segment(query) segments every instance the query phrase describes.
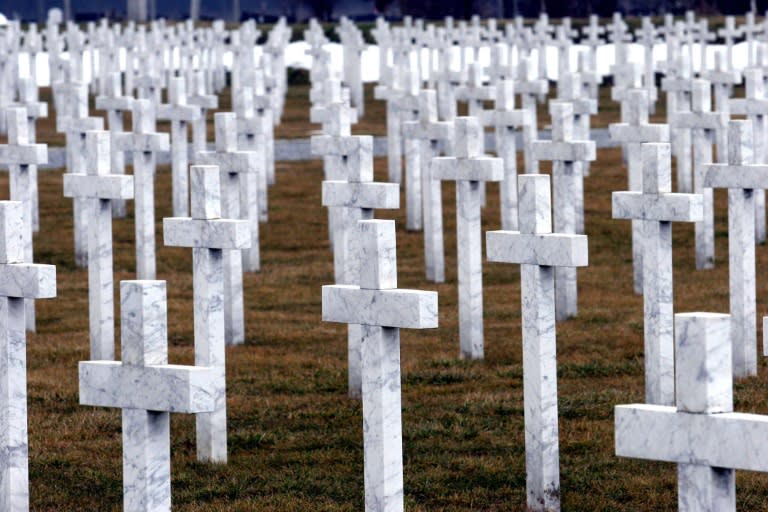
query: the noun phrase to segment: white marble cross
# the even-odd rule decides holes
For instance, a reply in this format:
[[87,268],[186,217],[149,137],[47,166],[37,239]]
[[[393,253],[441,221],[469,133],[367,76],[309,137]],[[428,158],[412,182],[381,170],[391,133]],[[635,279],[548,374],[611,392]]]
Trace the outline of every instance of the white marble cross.
[[515,130],[521,127],[525,129],[526,125],[533,122],[533,117],[528,109],[515,109],[515,82],[511,80],[502,80],[496,86],[494,110],[483,111],[484,124],[495,126],[496,154],[504,161],[504,177],[500,184],[500,197],[501,225],[503,230],[514,230],[518,228],[517,153],[515,138]]
[[[321,145],[316,142],[312,148],[313,154],[323,156],[324,162],[324,176],[326,180],[333,180],[346,179],[344,160],[355,147],[357,139],[351,137],[351,122],[354,112],[346,102],[340,101],[324,107],[323,124],[325,135],[312,137],[318,141],[322,140]],[[329,236],[335,260],[334,268],[336,281],[341,282],[341,274],[345,266],[340,260],[345,257],[345,251],[338,251],[336,236],[343,213],[340,207],[328,206],[328,214]]]
[[[208,366],[218,370],[223,389],[225,376],[224,273],[223,250],[242,249],[250,245],[250,234],[245,220],[221,219],[220,170],[215,166],[191,166],[190,171],[191,199],[191,218],[164,218],[163,225],[165,245],[191,247],[193,252],[193,270],[195,365]],[[215,462],[227,462],[226,402],[224,393],[214,412],[198,414],[196,418],[197,430],[197,460]]]
[[768,416],[733,412],[730,323],[728,315],[711,313],[689,313],[675,315],[675,385],[676,407],[644,404],[621,405],[615,406],[615,452],[619,456],[678,463],[678,508],[682,511],[697,511],[706,510],[728,512],[736,510],[735,484],[735,469],[768,472]]
[[[39,101],[38,87],[36,82],[29,78],[20,78],[18,84],[18,105],[26,108],[29,143],[36,143],[36,119],[48,117],[48,103],[44,101]],[[35,233],[39,231],[39,200],[37,170],[37,165],[28,165],[28,171],[30,175],[30,180],[32,207],[32,215],[31,220],[32,228]]]
[[108,132],[98,131],[89,131],[86,136],[87,174],[64,174],[64,197],[80,198],[86,202],[85,207],[89,220],[87,225],[88,253],[88,270],[90,357],[93,360],[115,360],[114,341],[113,257],[112,238],[112,213],[111,199],[133,199],[134,185],[132,176],[110,174],[110,136]]
[[468,103],[468,116],[478,117],[483,111],[484,102],[494,100],[496,91],[495,87],[483,84],[483,69],[480,62],[472,62],[469,67],[468,82],[464,85],[456,88],[456,99]]
[[[574,137],[578,140],[591,140],[591,116],[597,114],[598,110],[598,105],[597,100],[586,96],[581,75],[581,73],[570,73],[560,79],[558,83],[557,99],[571,103],[573,107],[574,119]],[[590,168],[589,162],[582,162],[582,168],[584,176],[588,176]],[[581,224],[576,226],[577,232],[584,233],[583,217],[580,217]]]
[[193,122],[200,117],[200,110],[198,106],[188,104],[185,87],[185,81],[183,77],[172,77],[169,84],[169,103],[157,106],[157,119],[170,121],[171,125],[172,179],[172,193],[173,215],[179,217],[188,216],[189,209],[188,165],[188,123]]
[[483,328],[482,264],[481,219],[481,196],[480,183],[488,181],[501,181],[504,177],[503,162],[501,158],[493,158],[482,155],[480,139],[484,136],[478,118],[468,117],[457,117],[455,121],[455,157],[437,157],[432,160],[433,179],[456,181],[457,249],[459,306],[460,357],[467,359],[482,359],[484,355]]
[[521,264],[521,287],[526,466],[527,509],[534,511],[560,510],[559,454],[557,398],[557,375],[555,323],[554,268],[560,266],[576,267],[588,265],[588,253],[587,236],[581,235],[552,233],[550,190],[550,178],[546,175],[522,175],[518,177],[520,190],[519,213],[520,231],[490,231],[486,233],[487,252],[489,261]]
[[[122,92],[121,77],[121,72],[113,72],[108,75],[107,81],[106,94],[95,98],[95,108],[107,111],[107,124],[111,135],[124,131],[124,112],[132,110],[135,99],[131,96],[124,96]],[[125,155],[117,146],[113,144],[111,159],[111,173],[118,175],[125,174]],[[117,218],[125,218],[125,202],[121,200],[114,200],[113,205],[113,215]]]
[[745,14],[745,23],[739,27],[739,34],[745,37],[747,44],[747,53],[748,59],[747,61],[748,67],[754,67],[756,64],[755,45],[754,36],[762,31],[762,27],[755,24],[755,12],[750,11]]
[[[87,130],[103,130],[103,118],[88,117],[88,94],[87,85],[80,83],[71,83],[66,86],[67,97],[63,99],[63,105],[69,108],[57,117],[57,131],[66,133],[66,148],[67,174],[85,174],[85,165],[86,151],[85,142]],[[87,266],[88,246],[88,215],[84,199],[76,198],[73,204],[75,265],[82,267]]]
[[[647,90],[639,89],[631,89],[626,92],[626,122],[609,124],[609,132],[612,140],[626,144],[629,191],[639,192],[643,187],[643,174],[641,155],[641,144],[649,142],[669,142],[669,126],[665,124],[648,124],[649,103]],[[643,293],[643,263],[642,259],[643,249],[643,228],[640,221],[632,220],[633,285],[635,293],[639,294]]]
[[56,297],[56,268],[52,265],[33,264],[25,253],[25,205],[16,201],[0,201],[0,341],[3,345],[0,367],[0,448],[4,456],[0,458],[0,509],[9,512],[25,512],[29,510],[27,412],[27,379],[26,356],[25,319],[24,304],[26,300]]
[[388,101],[391,106],[400,126],[397,130],[399,139],[404,148],[405,166],[404,184],[406,199],[406,230],[421,231],[423,227],[422,204],[422,167],[420,147],[420,141],[410,138],[406,138],[403,133],[403,123],[410,121],[417,121],[419,117],[420,102],[419,95],[421,80],[415,72],[408,70],[404,71],[405,81],[404,89]]
[[515,81],[515,93],[521,95],[521,105],[523,109],[528,111],[531,118],[531,122],[523,127],[523,136],[525,168],[525,173],[530,174],[535,174],[539,172],[539,168],[538,161],[533,157],[532,152],[533,142],[538,139],[538,127],[537,104],[538,99],[545,98],[549,88],[548,81],[542,78],[535,78],[532,74],[532,68],[530,59],[522,58],[518,66],[517,77]]
[[122,408],[123,480],[123,506],[125,511],[156,512],[171,510],[170,446],[170,412],[194,414],[215,411],[216,405],[223,402],[224,391],[218,369],[206,367],[169,365],[167,361],[167,332],[166,281],[138,280],[120,282],[121,312],[121,346],[122,362],[106,361],[80,361],[79,366],[79,396],[81,405]]
[[[753,162],[759,164],[768,163],[768,98],[766,94],[764,82],[765,74],[761,68],[752,68],[744,70],[745,88],[745,98],[731,99],[729,103],[730,114],[744,115],[753,123]],[[756,242],[763,243],[766,239],[766,213],[765,190],[754,190],[755,200],[755,226]]]
[[134,181],[134,215],[136,254],[136,273],[138,279],[156,279],[154,178],[156,167],[156,153],[169,151],[169,134],[156,132],[156,126],[153,103],[147,99],[134,100],[132,111],[133,133],[118,132],[112,135],[113,151],[132,152],[133,177]]
[[401,125],[399,110],[395,105],[395,99],[401,95],[404,89],[402,82],[403,73],[396,65],[392,69],[392,78],[390,83],[386,85],[378,86],[374,89],[374,98],[386,101],[387,142],[388,148],[387,157],[388,165],[388,181],[396,183],[401,183],[402,179],[402,145],[400,129]]
[[[6,124],[8,135],[8,144],[0,145],[0,164],[8,166],[9,171],[10,199],[21,203],[23,210],[23,228],[22,232],[25,261],[33,261],[33,228],[32,224],[34,203],[33,196],[35,188],[32,184],[33,177],[30,172],[30,166],[40,164],[47,163],[48,157],[47,146],[43,144],[31,144],[28,129],[28,115],[25,107],[12,107],[6,109]],[[25,307],[26,328],[34,333],[36,325],[34,301],[28,300]]]
[[[593,70],[597,69],[597,48],[605,43],[601,36],[605,34],[605,27],[600,25],[598,15],[589,15],[589,24],[581,28],[581,34],[583,37],[580,43],[588,47],[589,68]],[[590,98],[597,99],[598,92],[597,86],[590,91]]]
[[251,247],[242,252],[244,272],[255,272],[260,271],[259,223],[267,221],[268,182],[267,175],[267,141],[270,128],[270,120],[263,115],[264,110],[255,108],[253,90],[249,87],[242,87],[236,95],[235,111],[237,116],[238,143],[241,150],[254,152],[262,156],[256,160],[256,169],[240,178],[245,181],[241,187],[241,210],[242,218],[248,219],[248,224],[251,231]]
[[[666,77],[662,79],[661,86],[667,96],[667,116],[670,117],[674,114],[691,111],[691,98],[692,82],[690,64],[686,57],[682,57],[669,69]],[[683,193],[689,193],[693,191],[693,174],[691,164],[691,129],[681,128],[671,130],[671,140],[676,162],[677,176],[677,190]]]
[[[742,83],[742,75],[740,71],[731,68],[729,69],[724,62],[723,56],[721,52],[715,53],[715,68],[703,71],[700,76],[711,83],[714,91],[714,107],[715,111],[720,112],[730,113],[730,99],[734,86]],[[727,137],[727,130],[719,130],[716,135],[717,139],[717,161],[720,163],[727,163],[728,146]]]
[[[267,185],[274,185],[276,180],[275,167],[274,131],[275,121],[278,111],[275,103],[272,83],[273,79],[265,75],[262,71],[257,69],[254,74],[253,97],[255,113],[263,122],[265,141],[265,158],[266,172],[265,177]],[[266,191],[260,203],[262,210],[261,215],[264,222],[267,220],[267,195]]]
[[[441,182],[433,178],[432,167],[432,158],[439,156],[441,144],[453,144],[453,122],[438,121],[436,90],[424,89],[419,93],[419,121],[406,121],[402,127],[404,137],[420,141],[421,181],[421,205],[411,205],[409,209],[422,208],[423,216],[424,246],[426,279],[441,284],[445,279],[443,212]],[[406,200],[413,200],[411,196],[406,196]]]
[[655,83],[655,74],[656,72],[653,52],[655,45],[661,42],[657,37],[658,33],[650,17],[644,16],[642,19],[642,27],[634,32],[638,43],[642,44],[644,51],[643,74],[643,87],[647,90],[650,103],[650,108],[651,112],[655,111],[655,105],[658,93]]
[[[640,160],[642,171],[642,183],[639,191],[614,192],[612,196],[613,217],[619,219],[633,219],[642,235],[637,239],[643,273],[645,388],[645,401],[650,404],[669,405],[674,402],[673,313],[672,240],[672,222],[695,222],[703,219],[703,196],[699,194],[671,193],[671,149],[669,143],[642,143],[636,156]],[[647,94],[645,90],[638,90],[643,95]]]
[[[242,219],[241,197],[242,175],[254,173],[258,168],[257,160],[259,155],[251,151],[237,151],[236,117],[234,113],[215,113],[214,119],[216,136],[216,150],[211,152],[201,152],[196,155],[196,163],[203,165],[217,165],[221,173],[221,213],[224,218],[233,219]],[[224,254],[224,278],[225,284],[224,303],[226,336],[226,344],[243,344],[245,340],[245,332],[242,257],[238,249],[227,249]]]
[[725,16],[725,22],[724,27],[717,30],[717,35],[724,39],[726,47],[726,51],[725,70],[730,70],[734,69],[733,62],[733,48],[734,38],[741,36],[741,31],[735,27],[735,20],[734,16]]
[[728,189],[729,288],[732,348],[734,376],[739,377],[757,374],[757,354],[755,232],[754,227],[755,189],[768,189],[768,164],[755,164],[753,156],[753,124],[749,121],[730,121],[728,128],[729,151],[727,163],[706,166],[703,179],[705,186]]
[[208,149],[207,144],[207,111],[218,108],[218,96],[214,94],[206,94],[206,76],[203,70],[196,70],[193,76],[192,93],[188,95],[187,102],[191,105],[195,105],[200,107],[200,116],[196,119],[192,121],[192,149],[194,154]]
[[[400,200],[398,184],[373,182],[373,139],[369,136],[354,136],[345,138],[345,154],[341,158],[342,169],[340,169],[338,179],[324,181],[322,185],[322,206],[338,208],[339,215],[335,234],[334,261],[336,284],[355,285],[360,283],[361,263],[357,255],[359,247],[358,221],[373,219],[373,209],[398,209]],[[348,392],[350,397],[356,398],[361,396],[361,363],[360,359],[362,334],[359,325],[350,324],[348,331]],[[313,151],[320,154],[328,154],[338,150],[338,141],[329,136],[317,136],[312,138]]]
[[[574,140],[573,125],[573,106],[570,102],[552,101],[550,105],[550,113],[552,120],[552,141],[534,141],[533,146],[533,159],[552,161],[552,173],[554,204],[554,219],[555,233],[577,234],[576,227],[583,224],[583,178],[581,162],[596,160],[595,142],[590,140],[582,141]],[[577,278],[575,266],[555,269],[556,285],[556,319],[562,320],[575,316],[578,311]]]
[[704,187],[702,183],[704,165],[712,163],[712,147],[717,132],[725,130],[728,120],[728,114],[724,112],[711,112],[711,104],[710,83],[704,80],[691,80],[691,112],[670,112],[669,119],[670,127],[674,130],[690,130],[691,135],[690,139],[693,145],[693,191],[703,195],[704,201],[704,219],[695,225],[696,269],[702,269],[713,268],[715,259],[714,226],[714,213],[713,192],[711,188]]
[[349,285],[330,285],[322,287],[322,319],[326,321],[362,325],[362,387],[365,505],[366,512],[402,512],[404,508],[402,442],[400,357],[400,340],[399,332],[401,328],[436,328],[438,324],[438,301],[437,292],[397,289],[396,239],[394,220],[365,220],[358,223],[360,274],[359,286]]

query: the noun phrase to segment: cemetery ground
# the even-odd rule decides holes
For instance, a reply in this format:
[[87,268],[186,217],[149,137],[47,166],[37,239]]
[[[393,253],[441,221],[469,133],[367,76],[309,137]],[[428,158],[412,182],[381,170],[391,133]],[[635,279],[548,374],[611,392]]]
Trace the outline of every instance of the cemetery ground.
[[[211,465],[195,462],[194,417],[172,414],[171,435],[173,505],[178,511],[357,511],[363,508],[361,404],[346,397],[346,325],[320,322],[320,285],[333,283],[333,260],[327,242],[327,212],[320,205],[321,160],[277,163],[277,183],[269,192],[269,222],[261,230],[262,271],[245,275],[246,345],[227,349],[229,464]],[[404,460],[406,508],[411,511],[525,510],[525,499],[519,265],[484,263],[485,361],[459,361],[458,352],[454,184],[443,184],[447,283],[435,286],[423,278],[422,234],[405,232],[404,211],[376,211],[376,217],[396,219],[399,287],[439,291],[439,329],[401,332]],[[557,325],[562,506],[565,511],[630,510],[666,511],[676,507],[676,469],[673,465],[614,457],[613,405],[643,401],[643,299],[633,294],[629,221],[611,219],[611,192],[628,189],[619,149],[601,149],[584,186],[590,266],[579,270],[579,317]],[[35,239],[35,262],[57,265],[58,298],[38,302],[38,333],[28,335],[30,485],[32,510],[120,510],[122,505],[121,411],[78,405],[77,362],[88,357],[87,271],[73,265],[71,200],[62,197],[62,170],[40,172],[41,231]],[[728,312],[726,191],[716,190],[716,269],[694,271],[693,225],[674,225],[674,311]],[[158,278],[168,280],[169,362],[193,364],[191,250],[162,246],[161,218],[171,215],[170,169],[161,165],[156,178]],[[768,414],[768,367],[761,356],[758,376],[735,381],[735,411]],[[132,208],[129,200],[129,217],[114,220],[115,282],[135,277]],[[307,125],[307,87],[291,87],[278,137],[305,136],[317,126]],[[768,476],[738,471],[737,496],[739,510],[764,510],[768,503]],[[768,246],[757,248],[758,316],[768,315]],[[364,120],[353,132],[383,134],[384,110],[380,103],[369,102]],[[488,204],[483,211],[483,231],[499,228],[498,186],[488,185]],[[593,124],[599,127],[616,120],[617,112],[606,109]],[[385,179],[386,161],[376,159],[376,180]],[[39,129],[40,142],[56,142],[47,137],[49,118]],[[1,175],[0,190],[7,190],[7,175]]]

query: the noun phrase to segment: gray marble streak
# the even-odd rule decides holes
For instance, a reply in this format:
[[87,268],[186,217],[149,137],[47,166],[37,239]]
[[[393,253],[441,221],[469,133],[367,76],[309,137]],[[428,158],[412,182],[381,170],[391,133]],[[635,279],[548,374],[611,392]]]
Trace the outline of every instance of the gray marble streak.
[[212,411],[223,399],[224,389],[219,370],[214,368],[167,365],[167,327],[165,281],[121,281],[121,323],[122,363],[105,361],[80,361],[79,366],[80,404],[123,408],[123,484],[124,506],[125,510],[170,510],[170,441],[169,412],[199,413]]

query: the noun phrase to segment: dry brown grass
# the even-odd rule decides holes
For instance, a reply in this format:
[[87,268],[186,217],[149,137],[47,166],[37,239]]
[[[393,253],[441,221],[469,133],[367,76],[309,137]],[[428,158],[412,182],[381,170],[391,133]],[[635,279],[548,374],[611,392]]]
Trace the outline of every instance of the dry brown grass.
[[[320,285],[333,282],[332,261],[326,237],[326,213],[320,205],[321,163],[278,163],[277,183],[270,191],[270,220],[262,229],[263,271],[246,275],[247,343],[227,350],[230,462],[223,466],[202,465],[194,461],[194,421],[189,415],[172,417],[173,488],[174,509],[181,511],[361,511],[363,498],[361,404],[346,398],[346,339],[344,326],[320,322]],[[400,286],[439,291],[440,328],[423,332],[401,331],[406,507],[413,512],[525,509],[519,271],[516,265],[484,263],[486,361],[458,361],[454,187],[447,183],[444,187],[447,283],[435,286],[423,279],[422,234],[404,231],[404,212],[377,211],[377,218],[395,218],[398,228],[398,265]],[[563,511],[670,510],[676,506],[676,472],[673,465],[621,459],[613,456],[613,405],[643,400],[642,300],[631,292],[630,222],[610,219],[610,192],[627,188],[618,150],[602,150],[586,183],[586,225],[590,249],[590,266],[579,271],[580,311],[578,318],[558,324],[560,438]],[[71,201],[62,197],[60,170],[41,173],[42,230],[35,240],[35,262],[57,264],[59,297],[38,302],[39,332],[28,337],[30,467],[32,508],[38,511],[120,510],[121,506],[121,446],[119,410],[78,406],[77,361],[87,358],[87,273],[73,265]],[[674,226],[675,304],[677,311],[728,311],[727,241],[724,192],[717,191],[717,269],[694,271],[692,225]],[[191,250],[164,247],[158,236],[158,277],[168,281],[170,361],[192,363]],[[736,382],[736,410],[768,413],[766,366],[761,358],[760,376]],[[133,225],[130,218],[115,221],[115,281],[134,278]],[[768,502],[768,477],[740,472],[737,481],[740,510],[762,510]],[[157,174],[157,219],[170,215],[169,169],[163,166]],[[767,314],[768,283],[760,269],[768,267],[768,248],[758,247],[758,315]],[[290,102],[283,134],[306,131],[306,102]],[[483,229],[499,229],[498,188],[490,185]],[[385,161],[376,159],[377,179],[384,179]],[[366,117],[366,124],[383,126],[383,118]],[[7,190],[7,177],[1,177],[0,190]]]

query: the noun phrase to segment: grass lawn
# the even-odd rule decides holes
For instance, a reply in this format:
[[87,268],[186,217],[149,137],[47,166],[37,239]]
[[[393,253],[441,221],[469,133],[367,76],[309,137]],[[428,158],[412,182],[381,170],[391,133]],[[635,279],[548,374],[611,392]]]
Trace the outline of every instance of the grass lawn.
[[[320,322],[320,285],[333,283],[332,257],[327,242],[326,212],[320,205],[321,161],[278,163],[277,183],[270,191],[269,222],[262,226],[262,272],[245,275],[246,345],[227,349],[229,464],[216,466],[196,463],[193,417],[174,414],[171,429],[174,510],[185,511],[358,511],[363,509],[362,424],[360,403],[346,398],[346,326]],[[455,212],[454,185],[444,184],[447,283],[437,286],[424,280],[422,235],[404,230],[404,212],[377,211],[376,217],[396,219],[399,286],[439,291],[440,327],[432,331],[401,331],[406,509],[416,512],[525,510],[525,497],[519,270],[517,265],[484,263],[486,361],[469,363],[458,359]],[[620,459],[613,455],[613,405],[643,401],[643,300],[632,292],[630,222],[611,219],[611,191],[626,190],[626,174],[618,149],[600,150],[585,187],[590,266],[579,271],[579,317],[557,325],[562,504],[565,511],[668,510],[676,508],[676,468],[669,464]],[[28,335],[30,477],[32,510],[45,511],[121,510],[122,503],[121,434],[120,410],[78,406],[77,361],[87,359],[88,337],[87,273],[73,264],[71,199],[62,198],[62,171],[40,172],[41,230],[35,240],[35,262],[58,266],[58,298],[38,301],[38,333]],[[693,225],[674,226],[675,311],[728,311],[726,191],[717,191],[716,269],[694,271]],[[169,361],[189,365],[193,359],[191,250],[162,246],[161,219],[171,212],[170,169],[163,165],[157,175],[158,278],[168,280]],[[737,411],[768,413],[768,371],[761,357],[759,376],[735,382],[735,406]],[[115,283],[135,276],[131,201],[128,218],[114,221]],[[291,88],[279,137],[304,137],[318,126],[308,124],[307,88]],[[736,477],[739,510],[763,510],[768,502],[768,476],[742,472]],[[760,269],[768,268],[768,247],[757,248],[758,316],[767,314],[768,280]],[[356,133],[384,134],[384,108],[372,101]],[[482,229],[499,229],[498,187],[490,185]],[[617,110],[606,108],[593,125],[604,126],[617,118]],[[54,144],[49,121],[41,123],[40,139]],[[385,178],[386,160],[375,160],[377,180]],[[7,194],[7,174],[1,175],[0,192]]]

